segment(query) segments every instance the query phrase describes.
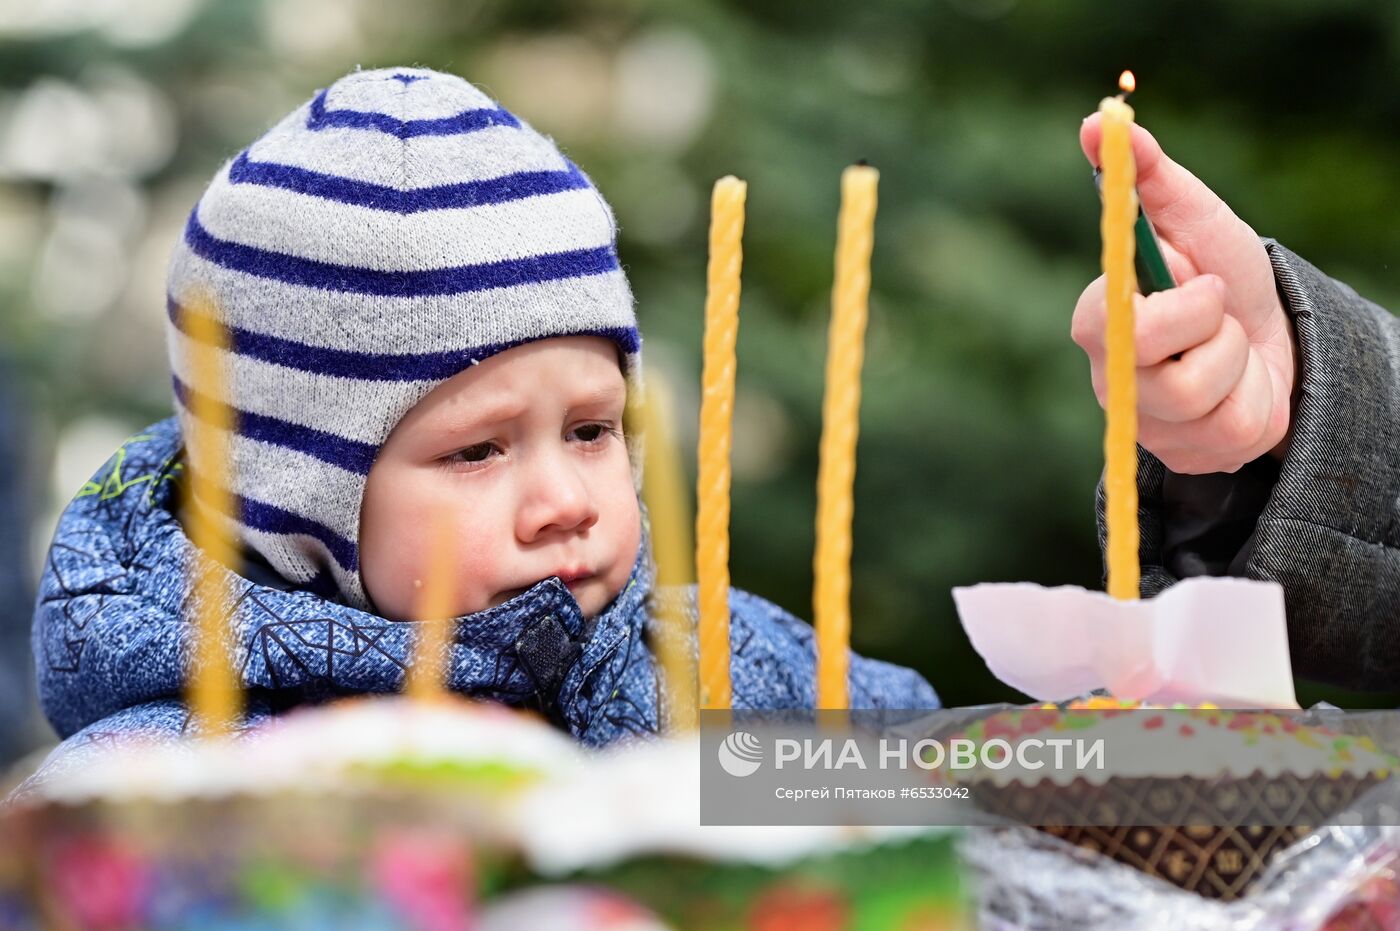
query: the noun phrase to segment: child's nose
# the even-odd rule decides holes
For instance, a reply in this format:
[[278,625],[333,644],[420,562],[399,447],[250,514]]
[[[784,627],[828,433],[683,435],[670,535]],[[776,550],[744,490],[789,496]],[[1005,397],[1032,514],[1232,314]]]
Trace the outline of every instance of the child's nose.
[[585,481],[574,466],[557,461],[532,470],[523,503],[518,513],[517,534],[522,543],[532,543],[553,533],[578,533],[596,524],[599,517],[598,509]]

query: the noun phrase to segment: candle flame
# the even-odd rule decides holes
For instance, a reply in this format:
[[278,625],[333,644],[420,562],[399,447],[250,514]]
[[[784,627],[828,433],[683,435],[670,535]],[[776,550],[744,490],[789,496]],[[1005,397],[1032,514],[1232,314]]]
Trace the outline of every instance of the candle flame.
[[1129,70],[1124,70],[1120,75],[1118,83],[1121,90],[1126,94],[1130,94],[1134,92],[1136,87],[1136,80],[1134,74]]

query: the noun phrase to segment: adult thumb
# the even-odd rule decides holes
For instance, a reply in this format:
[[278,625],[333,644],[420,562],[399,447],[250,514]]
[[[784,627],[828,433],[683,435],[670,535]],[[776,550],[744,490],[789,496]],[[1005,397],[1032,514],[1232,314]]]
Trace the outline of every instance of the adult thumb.
[[[1143,127],[1133,123],[1131,130],[1131,141],[1137,169],[1137,188],[1142,207],[1160,234],[1179,245],[1184,245],[1211,220],[1229,215],[1228,208],[1214,192],[1190,172],[1167,156],[1155,138]],[[1095,112],[1083,122],[1080,132],[1080,145],[1091,164],[1097,167],[1099,163],[1099,148],[1102,135],[1101,115]]]

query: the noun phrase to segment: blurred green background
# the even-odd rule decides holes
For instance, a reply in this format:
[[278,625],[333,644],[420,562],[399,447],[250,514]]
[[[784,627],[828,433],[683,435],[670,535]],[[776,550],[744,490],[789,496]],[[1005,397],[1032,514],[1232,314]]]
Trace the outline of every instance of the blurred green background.
[[[730,172],[750,182],[736,421],[733,581],[809,618],[821,382],[840,169],[862,157],[882,170],[857,488],[853,606],[855,648],[920,669],[952,705],[1016,698],[992,678],[959,631],[949,588],[991,579],[1100,585],[1091,498],[1101,464],[1101,420],[1082,353],[1067,337],[1074,300],[1098,270],[1097,201],[1076,139],[1079,123],[1128,66],[1138,73],[1138,119],[1261,233],[1276,237],[1386,306],[1400,306],[1400,225],[1391,212],[1400,199],[1400,6],[1383,0],[1152,3],[1075,0],[906,0],[880,3],[591,0],[566,4],[496,0],[107,0],[0,1],[0,345],[19,372],[31,425],[30,466],[39,479],[33,563],[37,566],[59,508],[127,433],[171,413],[162,326],[164,264],[188,212],[216,168],[308,96],[352,68],[416,63],[462,74],[558,142],[613,202],[652,367],[667,370],[682,402],[679,434],[693,451],[709,185]],[[1357,697],[1309,687],[1301,697],[1357,703]]]

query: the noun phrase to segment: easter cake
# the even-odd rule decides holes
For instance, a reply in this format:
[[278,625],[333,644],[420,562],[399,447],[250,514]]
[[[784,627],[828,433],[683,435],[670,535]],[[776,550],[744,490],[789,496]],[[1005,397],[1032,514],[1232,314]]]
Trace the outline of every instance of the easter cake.
[[[1400,762],[1367,737],[1342,734],[1290,712],[1228,710],[1212,707],[1159,708],[1133,701],[1097,697],[1072,703],[1002,711],[976,722],[964,735],[975,742],[1004,741],[1013,749],[1003,765],[983,766],[958,774],[984,810],[1032,827],[1206,897],[1229,901],[1243,896],[1276,856],[1391,777]],[[1101,738],[1107,751],[1090,766],[1036,772],[1022,765],[1014,751],[1022,741],[1071,735],[1091,744]]]
[[829,827],[704,827],[700,825],[698,745],[692,734],[597,753],[585,750],[535,715],[449,696],[435,701],[362,697],[292,712],[239,736],[190,742],[114,745],[78,769],[62,772],[0,814],[0,929],[33,927],[174,929],[301,925],[355,928],[457,929],[511,927],[512,916],[529,915],[534,927],[651,929],[790,926],[844,928],[857,921],[959,929],[963,907],[951,835],[947,831]]

